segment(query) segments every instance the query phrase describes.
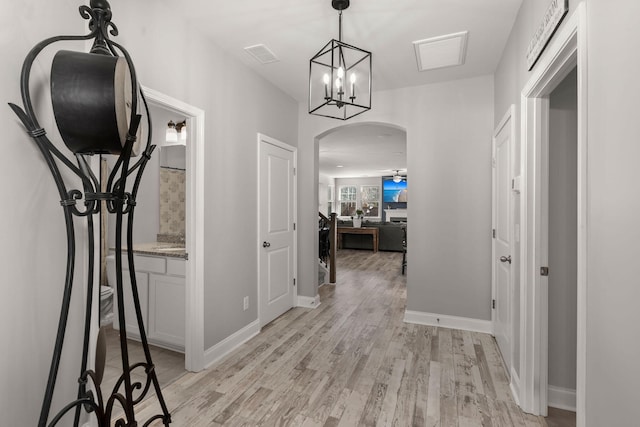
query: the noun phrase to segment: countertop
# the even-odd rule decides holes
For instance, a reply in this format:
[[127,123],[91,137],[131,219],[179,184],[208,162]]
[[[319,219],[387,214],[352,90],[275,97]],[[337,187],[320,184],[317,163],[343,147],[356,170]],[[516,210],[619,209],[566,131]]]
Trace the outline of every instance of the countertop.
[[[186,259],[186,250],[183,244],[159,242],[153,242],[149,243],[133,244],[133,252],[137,254],[143,255],[160,256]],[[123,251],[126,251],[126,247],[123,247]],[[115,250],[115,247],[110,249]]]

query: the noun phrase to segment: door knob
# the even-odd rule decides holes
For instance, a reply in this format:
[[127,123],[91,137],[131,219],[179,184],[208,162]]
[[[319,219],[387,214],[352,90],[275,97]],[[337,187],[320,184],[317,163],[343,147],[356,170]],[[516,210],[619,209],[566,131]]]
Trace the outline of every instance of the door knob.
[[508,257],[504,256],[501,256],[500,259],[501,262],[508,262],[510,265],[512,261],[511,258],[511,256],[509,255]]
[[270,243],[265,241],[264,241],[262,247],[263,245],[263,249],[264,248],[270,247]]

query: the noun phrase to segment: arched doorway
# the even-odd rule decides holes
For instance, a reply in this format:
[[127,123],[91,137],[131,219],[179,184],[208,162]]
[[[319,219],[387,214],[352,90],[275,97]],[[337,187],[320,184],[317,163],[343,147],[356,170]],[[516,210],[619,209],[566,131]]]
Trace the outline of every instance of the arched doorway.
[[[320,217],[330,217],[333,212],[340,223],[346,226],[353,226],[353,220],[362,219],[364,228],[381,228],[392,219],[406,223],[407,191],[407,138],[405,129],[393,124],[378,122],[362,122],[335,127],[315,136],[315,147],[318,163],[315,186],[318,190],[318,210]],[[375,245],[375,249],[402,251],[403,231],[398,227],[396,239],[379,240],[370,236],[344,236],[344,244],[351,240],[354,244]],[[326,262],[318,262],[318,285],[325,283],[329,270]],[[316,260],[322,255],[323,239],[327,235],[319,232],[318,243],[316,247]]]

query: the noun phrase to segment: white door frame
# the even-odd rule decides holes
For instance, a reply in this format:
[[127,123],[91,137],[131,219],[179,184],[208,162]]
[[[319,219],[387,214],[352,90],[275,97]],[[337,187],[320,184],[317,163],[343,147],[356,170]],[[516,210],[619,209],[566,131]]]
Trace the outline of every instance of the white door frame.
[[[261,227],[260,229],[261,213],[260,207],[261,195],[260,187],[261,167],[261,156],[262,142],[268,143],[293,153],[293,166],[294,170],[293,177],[293,220],[294,224],[293,249],[293,277],[297,282],[298,273],[297,258],[298,260],[297,239],[297,196],[297,147],[295,147],[261,133],[257,133],[257,179],[256,183],[257,187],[257,213],[257,242],[256,246],[257,250],[257,305],[258,321],[262,328],[261,297],[261,281],[260,258],[262,250]],[[298,305],[298,287],[296,283],[292,293],[292,308]]]
[[549,105],[548,96],[573,68],[577,66],[578,86],[578,207],[577,336],[577,426],[585,426],[586,355],[587,219],[587,59],[586,6],[582,2],[549,45],[524,88],[521,97],[521,165],[522,175],[521,204],[521,222],[523,229],[521,234],[520,269],[521,281],[521,374],[520,403],[524,411],[539,415],[547,415],[548,358],[548,281],[540,275],[540,267],[546,266],[547,257],[548,213],[547,209],[548,167],[548,127]]
[[[497,137],[510,120],[510,132],[512,143],[511,154],[511,178],[514,179],[513,172],[515,164],[515,150],[517,142],[515,138],[517,133],[516,126],[516,106],[512,104],[494,131],[492,147],[492,229],[496,231],[496,192],[497,176],[495,164],[496,142]],[[519,381],[513,376],[516,376],[514,366],[516,362],[515,355],[514,329],[513,324],[514,317],[513,282],[516,273],[512,268],[510,275],[511,294],[509,305],[511,325],[509,327],[509,339],[510,343],[509,354],[509,359],[511,363],[508,374],[510,378],[510,385],[512,389],[519,387]],[[492,300],[495,301],[497,297],[497,293],[495,263],[496,254],[495,243],[495,237],[492,240]],[[515,255],[514,226],[515,222],[514,203],[510,203],[510,210],[511,220],[509,225],[510,229],[510,254]],[[493,332],[495,337],[495,332],[496,310],[492,308],[491,313],[491,319]]]
[[187,118],[188,142],[186,146],[186,192],[187,196],[186,217],[186,251],[188,255],[185,284],[185,370],[196,372],[204,370],[204,232],[204,172],[205,111],[157,91],[143,86],[142,89],[149,104],[160,107]]

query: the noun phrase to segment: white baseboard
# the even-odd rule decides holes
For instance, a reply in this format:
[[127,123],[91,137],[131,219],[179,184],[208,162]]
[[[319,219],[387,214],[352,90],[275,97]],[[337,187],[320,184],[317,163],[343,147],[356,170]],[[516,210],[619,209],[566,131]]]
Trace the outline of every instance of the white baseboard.
[[492,334],[493,333],[491,321],[445,315],[423,312],[405,310],[404,322],[430,326],[436,326],[440,327]]
[[548,406],[560,409],[569,411],[576,412],[576,390],[560,387],[549,385],[548,388]]
[[317,308],[320,304],[320,296],[318,295],[314,296],[316,297],[311,297],[298,295],[297,297],[296,304],[297,307],[310,308]]
[[246,326],[205,351],[204,360],[205,369],[207,369],[244,343],[255,336],[260,332],[260,327],[259,320],[255,320],[255,321]]
[[520,405],[519,395],[520,391],[520,380],[518,375],[512,367],[511,370],[510,377],[511,375],[510,388],[515,402],[519,407]]

